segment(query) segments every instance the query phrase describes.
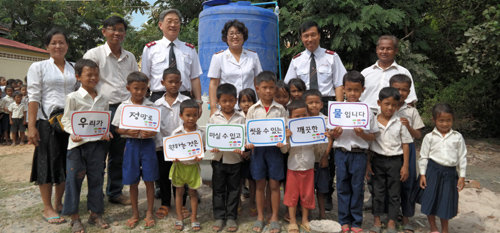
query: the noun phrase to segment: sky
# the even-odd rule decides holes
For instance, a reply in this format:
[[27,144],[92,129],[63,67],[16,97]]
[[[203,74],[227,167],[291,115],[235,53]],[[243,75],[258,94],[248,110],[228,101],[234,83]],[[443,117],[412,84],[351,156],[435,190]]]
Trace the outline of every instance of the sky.
[[[139,11],[138,13],[134,13],[130,16],[132,17],[131,25],[138,29],[139,29],[140,26],[146,22],[148,18],[150,13],[149,11],[145,11],[145,13],[143,16]],[[151,5],[153,5],[155,1],[156,0],[145,0]]]

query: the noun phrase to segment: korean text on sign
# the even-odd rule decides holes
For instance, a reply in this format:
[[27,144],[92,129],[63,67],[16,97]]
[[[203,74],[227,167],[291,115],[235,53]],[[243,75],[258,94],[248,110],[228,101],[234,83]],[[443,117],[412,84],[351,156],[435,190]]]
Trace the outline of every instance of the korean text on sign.
[[238,124],[229,124],[225,125],[219,124],[207,124],[206,133],[206,144],[207,150],[212,150],[210,149],[216,148],[222,151],[232,151],[236,149],[244,150],[245,140],[245,134],[244,125]]
[[369,123],[370,118],[369,109],[368,105],[358,102],[341,102],[329,101],[328,127],[333,128],[339,126],[343,128],[362,128],[367,130],[370,128]]
[[76,135],[82,137],[86,137],[90,138],[97,137],[99,138],[108,133],[109,131],[111,112],[109,111],[76,111],[71,113],[71,122],[73,135]]
[[120,119],[120,123],[119,127],[123,129],[133,129],[153,131],[159,132],[160,128],[160,122],[161,110],[157,108],[148,106],[136,105],[125,105],[122,110],[122,114]]
[[181,161],[192,160],[198,157],[203,159],[204,153],[203,146],[202,137],[199,131],[195,131],[197,132],[192,132],[183,134],[175,135],[168,137],[163,137],[163,145],[164,155],[165,161],[173,161],[177,159]]
[[311,145],[312,144],[327,143],[327,138],[325,134],[326,130],[325,121],[323,117],[316,116],[314,117],[307,117],[303,118],[291,119],[288,122],[288,127],[292,134],[290,138],[290,146],[294,147],[295,146]]
[[253,144],[257,147],[262,146],[271,146],[281,142],[281,143],[286,144],[285,129],[285,123],[284,118],[270,118],[268,119],[257,119],[247,120],[246,129],[248,143]]

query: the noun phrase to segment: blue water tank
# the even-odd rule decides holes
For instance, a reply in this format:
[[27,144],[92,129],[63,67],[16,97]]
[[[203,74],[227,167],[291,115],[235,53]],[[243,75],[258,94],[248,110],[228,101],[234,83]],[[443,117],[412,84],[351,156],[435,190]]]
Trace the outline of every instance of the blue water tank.
[[217,52],[228,48],[227,44],[221,40],[223,26],[228,21],[236,19],[244,23],[248,30],[249,37],[242,47],[249,49],[258,53],[263,70],[268,70],[276,73],[278,65],[278,61],[277,48],[278,44],[277,35],[277,18],[272,9],[267,9],[251,5],[249,1],[242,1],[231,3],[227,3],[230,1],[220,0],[207,1],[203,4],[204,8],[199,17],[198,45],[200,62],[203,72],[200,78],[201,80],[202,92],[208,94],[208,89],[210,80],[207,75],[211,60],[213,54]]

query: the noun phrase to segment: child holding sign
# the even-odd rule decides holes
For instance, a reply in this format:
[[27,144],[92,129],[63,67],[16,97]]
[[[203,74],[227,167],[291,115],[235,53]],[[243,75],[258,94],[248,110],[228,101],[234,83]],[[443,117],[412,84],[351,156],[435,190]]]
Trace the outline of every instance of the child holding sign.
[[[254,144],[247,144],[245,148],[253,150],[250,167],[252,176],[256,181],[256,199],[258,215],[257,220],[253,227],[253,231],[260,232],[264,229],[264,195],[266,183],[266,177],[269,177],[271,195],[272,215],[270,221],[270,232],[275,233],[279,232],[281,227],[278,221],[278,213],[280,202],[280,182],[284,177],[284,166],[282,154],[278,147],[283,147],[282,142],[275,146],[254,147]],[[247,115],[247,119],[278,118],[283,118],[287,115],[284,107],[273,100],[276,92],[276,78],[275,74],[269,71],[262,71],[255,79],[256,91],[260,100],[249,109]]]
[[[211,163],[213,171],[212,179],[213,199],[213,213],[216,220],[212,228],[215,232],[221,230],[226,219],[227,231],[234,232],[238,230],[238,226],[236,222],[238,211],[242,161],[242,152],[239,148],[232,151],[227,151],[221,152],[219,149],[215,148],[210,151],[215,154]],[[218,86],[216,91],[217,103],[220,107],[210,118],[208,124],[245,124],[245,116],[240,112],[235,110],[234,106],[236,105],[237,97],[236,89],[232,84],[226,83]],[[244,141],[244,137],[238,140]]]
[[[375,140],[375,135],[379,130],[374,119],[369,118],[369,123],[370,129],[365,131],[363,128],[345,129],[339,126],[335,127],[330,133],[335,139],[333,146],[335,149],[335,162],[337,170],[337,176],[338,216],[339,222],[342,226],[342,232],[350,231],[355,233],[362,232],[364,190],[364,178],[366,173],[367,159],[367,151],[369,147],[369,142]],[[345,74],[343,79],[344,93],[347,102],[360,102],[359,99],[364,90],[364,77],[359,71],[350,71]],[[368,116],[372,116],[372,112],[368,112]]]
[[67,95],[65,102],[64,114],[61,120],[65,131],[70,134],[70,139],[68,143],[68,149],[66,161],[66,175],[65,196],[62,214],[67,215],[71,215],[71,220],[72,232],[83,232],[85,231],[80,219],[79,213],[79,207],[81,187],[86,174],[87,176],[88,186],[87,205],[88,209],[91,213],[88,222],[94,224],[103,229],[109,228],[109,226],[102,217],[104,210],[104,195],[102,189],[103,185],[106,151],[106,143],[101,140],[109,141],[110,134],[105,135],[100,138],[88,138],[73,134],[73,127],[71,117],[72,111],[107,111],[109,108],[107,99],[97,92],[95,88],[99,81],[99,68],[97,64],[90,60],[86,59],[80,59],[75,65],[76,79],[82,84],[78,90]]
[[404,182],[408,177],[408,170],[409,148],[408,144],[412,142],[412,138],[407,129],[401,122],[399,116],[395,113],[400,99],[400,95],[398,90],[392,87],[386,87],[380,90],[378,104],[381,110],[377,117],[377,126],[379,131],[376,135],[375,140],[371,142],[370,148],[374,153],[372,160],[368,162],[367,168],[367,172],[373,174],[373,205],[374,225],[369,232],[381,232],[381,223],[380,216],[384,214],[386,198],[388,194],[388,215],[387,232],[397,232],[395,222],[397,218],[400,206],[400,196],[401,182]]
[[[169,177],[172,182],[172,184],[176,189],[175,201],[176,205],[177,220],[175,222],[175,228],[181,232],[183,229],[183,213],[182,209],[183,205],[183,197],[185,189],[184,186],[187,185],[190,199],[191,209],[191,227],[193,231],[201,231],[201,226],[197,219],[198,196],[197,189],[201,186],[202,182],[200,171],[200,167],[198,163],[202,159],[199,157],[195,157],[194,160],[184,161],[175,160],[169,172]],[[183,122],[182,125],[173,131],[172,135],[184,134],[189,132],[200,131],[203,138],[202,143],[205,141],[204,134],[197,124],[197,121],[199,117],[199,105],[193,100],[189,99],[182,102],[180,106],[180,117]]]
[[125,129],[119,128],[121,119],[125,117],[131,117],[122,114],[124,106],[129,105],[153,106],[153,103],[145,97],[147,91],[149,79],[145,74],[136,71],[129,74],[127,78],[127,89],[130,93],[131,97],[119,105],[114,116],[112,123],[116,128],[116,132],[126,139],[125,149],[123,156],[122,174],[123,179],[122,181],[124,185],[130,185],[130,196],[132,208],[132,217],[127,220],[126,225],[129,229],[133,229],[139,221],[138,198],[138,187],[141,175],[146,187],[147,207],[144,229],[155,227],[155,221],[153,216],[154,196],[154,181],[158,179],[158,163],[155,150],[155,142],[153,138],[157,132],[135,129]]
[[[391,87],[397,88],[401,96],[396,114],[400,116],[401,123],[406,127],[413,139],[419,139],[422,137],[420,130],[425,126],[416,108],[409,105],[405,102],[410,92],[412,81],[406,74],[398,74],[391,77],[389,81]],[[413,217],[415,212],[415,202],[410,200],[410,195],[417,184],[416,157],[416,152],[415,145],[413,142],[409,144],[409,179],[401,184],[401,208],[403,217],[402,221],[405,232],[412,232],[416,231],[409,224],[409,217]]]

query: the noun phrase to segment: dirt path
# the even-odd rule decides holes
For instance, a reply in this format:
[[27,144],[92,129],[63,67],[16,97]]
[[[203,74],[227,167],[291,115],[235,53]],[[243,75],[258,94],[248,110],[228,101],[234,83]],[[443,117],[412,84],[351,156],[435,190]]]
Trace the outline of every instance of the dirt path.
[[[70,232],[69,223],[58,225],[49,225],[41,219],[42,204],[37,187],[28,183],[31,167],[33,147],[28,145],[15,147],[5,146],[0,147],[0,232]],[[468,178],[477,180],[481,183],[482,189],[468,188],[460,193],[459,215],[450,222],[452,232],[500,232],[500,190],[500,149],[499,140],[493,141],[487,141],[467,140],[469,155]],[[106,203],[105,217],[112,226],[109,230],[100,230],[87,224],[88,214],[81,216],[88,232],[143,232],[141,221],[139,226],[132,231],[126,230],[123,226],[130,213],[130,208]],[[204,184],[200,190],[202,200],[199,209],[199,220],[202,224],[202,232],[213,232],[211,228],[212,220],[211,189]],[[244,201],[238,222],[240,223],[240,232],[251,232],[252,223],[256,219],[248,215],[248,202]],[[148,232],[174,232],[173,225],[175,216],[173,208],[167,219],[159,220],[155,228],[148,230]],[[425,215],[421,214],[417,205],[417,214],[412,220],[412,225],[417,228],[417,232],[428,232],[428,226]],[[80,208],[82,214],[86,209],[86,185],[83,186]],[[145,199],[145,189],[141,185],[140,192],[140,209],[145,210],[146,206]],[[364,228],[368,230],[373,219],[370,212],[365,212]],[[327,214],[328,218],[336,220],[338,215],[334,211]],[[184,232],[190,232],[189,221],[185,221],[186,228]],[[280,215],[285,212],[285,208],[281,204]],[[283,232],[286,232],[286,225],[283,221]],[[159,206],[159,200],[156,200],[155,207]],[[313,212],[313,218],[317,217],[317,212]],[[142,218],[145,212],[141,210]]]

